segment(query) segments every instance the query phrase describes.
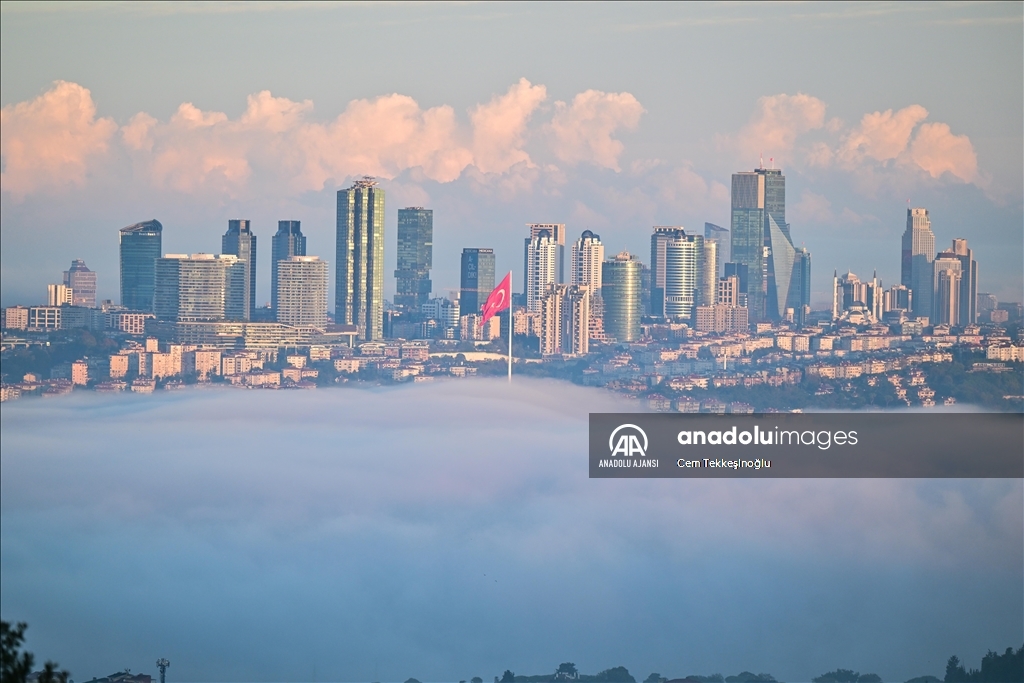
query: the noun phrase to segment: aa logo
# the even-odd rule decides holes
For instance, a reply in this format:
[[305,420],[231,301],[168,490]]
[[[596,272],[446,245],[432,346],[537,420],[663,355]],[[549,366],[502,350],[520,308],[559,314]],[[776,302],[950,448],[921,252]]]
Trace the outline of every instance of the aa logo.
[[636,456],[645,457],[648,446],[648,439],[646,433],[638,426],[631,424],[622,424],[611,433],[609,440],[609,447],[612,456]]

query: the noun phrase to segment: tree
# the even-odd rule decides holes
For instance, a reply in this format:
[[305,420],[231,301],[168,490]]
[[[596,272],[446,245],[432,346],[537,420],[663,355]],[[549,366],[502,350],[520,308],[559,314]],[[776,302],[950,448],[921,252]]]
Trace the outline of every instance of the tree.
[[969,679],[967,672],[955,654],[948,659],[945,674],[944,683],[968,683]]
[[70,673],[66,670],[57,671],[58,664],[55,662],[47,661],[44,666],[43,670],[38,677],[38,683],[68,683]]
[[14,626],[5,621],[0,621],[0,682],[5,683],[25,683],[34,663],[34,656],[28,652],[20,652],[27,624],[23,622],[19,622]]
[[505,670],[502,676],[500,683],[514,683],[515,679],[515,674],[510,670]]

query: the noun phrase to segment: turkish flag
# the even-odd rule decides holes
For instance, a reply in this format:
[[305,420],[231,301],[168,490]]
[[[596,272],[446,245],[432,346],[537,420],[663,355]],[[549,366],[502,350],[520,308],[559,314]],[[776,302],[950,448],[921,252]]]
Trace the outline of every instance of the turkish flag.
[[499,312],[510,308],[511,302],[511,271],[490,294],[482,307],[482,320],[481,325],[485,324],[489,319]]

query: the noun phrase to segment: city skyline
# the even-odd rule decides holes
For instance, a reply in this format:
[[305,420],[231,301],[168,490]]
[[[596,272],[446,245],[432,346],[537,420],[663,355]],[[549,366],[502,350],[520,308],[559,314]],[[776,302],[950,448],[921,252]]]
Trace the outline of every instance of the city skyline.
[[[816,5],[786,25],[794,10],[777,5],[749,10],[783,36],[772,73],[725,78],[749,48],[711,60],[706,77],[660,57],[670,35],[690,51],[722,34],[736,10],[706,6],[678,16],[648,7],[641,13],[665,22],[657,32],[640,26],[625,33],[629,42],[645,35],[648,74],[617,65],[603,72],[574,63],[575,70],[559,77],[538,57],[527,57],[486,80],[415,86],[393,75],[375,84],[358,75],[350,87],[328,92],[322,69],[303,70],[297,85],[281,86],[274,74],[211,89],[209,81],[168,79],[159,94],[142,83],[118,96],[112,92],[103,52],[88,51],[73,69],[59,51],[20,70],[7,58],[4,71],[3,303],[44,286],[38,275],[80,257],[99,273],[113,273],[107,230],[156,215],[168,228],[167,252],[217,252],[219,237],[209,227],[243,215],[266,240],[278,218],[301,219],[311,240],[329,239],[334,230],[333,193],[366,172],[376,176],[395,206],[431,206],[440,214],[434,281],[455,282],[461,246],[484,243],[496,250],[499,271],[517,270],[515,244],[521,224],[544,219],[600,233],[610,250],[643,253],[649,225],[729,225],[729,173],[763,163],[788,169],[788,221],[795,224],[794,247],[806,246],[814,255],[812,306],[828,305],[830,270],[866,272],[876,268],[887,283],[897,281],[899,261],[875,258],[881,244],[902,233],[905,203],[930,207],[939,244],[967,232],[1001,300],[1015,299],[1023,287],[1018,255],[1021,249],[1020,61],[1000,56],[1019,47],[1019,8],[924,5],[903,10],[881,7],[873,20],[847,5],[828,16]],[[818,67],[803,62],[795,38],[820,39],[799,26],[840,26],[840,32],[864,30],[886,12],[937,37],[912,51],[893,39],[869,60],[898,60],[905,66],[898,79],[882,67],[873,86],[854,78],[838,89],[831,74],[865,58],[836,52],[834,39]],[[68,148],[73,166],[39,166],[13,154],[20,144],[49,160],[31,122],[43,120],[59,101],[86,107],[70,133],[82,146]],[[294,136],[318,143],[325,154],[349,128],[386,105],[408,113],[408,133],[361,148],[337,147],[340,157],[323,158],[312,177],[314,159]],[[4,50],[15,50],[42,25],[62,36],[66,18],[4,4]],[[112,9],[77,14],[80,23],[125,28],[154,21],[145,11],[132,15]],[[449,116],[456,131],[477,141],[468,147],[442,140],[435,147],[412,148],[434,131],[425,121]],[[333,21],[331,13],[302,10],[275,17],[288,22]],[[449,10],[427,6],[406,11],[418,21],[442,23]],[[353,9],[362,20],[403,19],[401,9]],[[514,112],[504,143],[482,135]],[[100,277],[98,298],[116,298],[116,282]],[[444,56],[420,49],[424,64],[449,67]],[[940,51],[936,44],[985,45],[985,50]],[[294,160],[280,159],[275,150],[293,143],[301,153]],[[258,279],[257,302],[270,300],[270,281]],[[180,29],[158,23],[153,36],[164,40]],[[584,55],[595,49],[592,39],[573,34]],[[270,249],[260,250],[258,269],[269,273]],[[667,126],[678,104],[687,126]],[[397,215],[386,215],[385,233],[395,235]],[[580,127],[589,111],[603,124]],[[709,22],[704,32],[694,32],[689,20]],[[540,11],[555,16],[571,10],[555,6]],[[393,251],[384,266],[388,274],[397,268]],[[50,253],[53,244],[69,247],[69,253]],[[388,281],[384,297],[393,298],[395,282]],[[236,28],[220,29],[217,45]],[[486,9],[481,16],[487,25],[496,18]],[[200,38],[199,53],[214,49]],[[257,74],[265,57],[253,56]],[[256,158],[254,144],[269,156]]]

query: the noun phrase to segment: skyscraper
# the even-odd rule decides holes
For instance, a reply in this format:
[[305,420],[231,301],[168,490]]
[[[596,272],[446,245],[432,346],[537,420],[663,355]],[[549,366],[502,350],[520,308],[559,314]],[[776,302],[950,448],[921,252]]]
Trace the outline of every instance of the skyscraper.
[[796,321],[799,325],[803,325],[809,310],[811,290],[811,254],[806,248],[798,247],[795,251],[795,259],[792,280],[790,286],[790,297],[787,306],[794,309],[796,316]]
[[245,261],[244,272],[245,288],[243,307],[244,314],[243,319],[250,320],[256,307],[257,237],[252,233],[249,219],[230,219],[227,232],[222,236],[222,253],[236,256],[241,260]]
[[788,286],[792,276],[791,270],[786,272],[786,265],[791,269],[794,249],[790,235],[790,226],[785,220],[785,178],[780,169],[759,168],[751,172],[734,173],[732,177],[731,246],[731,258],[733,262],[746,265],[748,270],[747,289],[750,318],[755,321],[767,318],[778,319],[788,297]]
[[794,267],[796,260],[796,251],[790,239],[787,226],[780,225],[772,213],[767,213],[766,218],[767,222],[765,234],[765,254],[767,258],[765,273],[766,284],[765,315],[767,319],[777,321],[783,318],[787,308],[796,308],[791,305],[792,300],[790,289],[793,282]]
[[152,311],[155,281],[155,264],[162,252],[162,225],[156,220],[150,220],[122,228],[119,233],[120,247],[120,285],[121,305],[130,310],[137,311]]
[[245,277],[246,262],[233,255],[192,254],[168,254],[155,261],[155,289],[153,310],[159,320],[190,322],[230,320],[244,320],[247,289]]
[[935,251],[935,237],[931,229],[928,211],[924,208],[907,209],[907,222],[905,231],[902,237],[901,266],[901,283],[912,290],[913,315],[917,317],[927,317],[933,314],[932,306],[934,286],[932,267]]
[[605,261],[602,267],[602,297],[604,304],[604,331],[607,336],[621,343],[637,340],[640,333],[640,321],[642,313],[640,272],[642,265],[638,259],[626,252],[621,252],[614,257]]
[[306,237],[302,234],[300,221],[280,220],[278,224],[278,230],[272,239],[271,281],[271,307],[276,316],[277,305],[276,296],[278,290],[277,275],[277,262],[293,256],[304,256],[306,252]]
[[431,288],[429,273],[432,266],[432,210],[419,207],[410,207],[398,210],[397,235],[398,244],[397,257],[397,268],[394,274],[397,279],[395,304],[410,311],[419,311],[422,304],[430,300]]
[[704,233],[705,240],[714,240],[718,242],[718,262],[720,268],[722,264],[730,261],[730,231],[727,229],[712,223],[706,222]]
[[550,231],[543,229],[525,240],[525,281],[526,306],[528,311],[534,313],[540,312],[541,302],[546,295],[550,287],[557,283],[558,259],[558,244]]
[[464,248],[461,257],[460,297],[459,308],[463,315],[480,313],[482,305],[495,286],[495,258],[493,249],[487,248]]
[[328,280],[328,263],[315,256],[292,256],[276,262],[277,274],[277,299],[276,321],[291,326],[325,328],[327,321]]
[[[973,251],[968,247],[966,239],[956,238],[953,242],[952,252],[957,255],[961,262],[961,289],[959,299],[960,309],[958,317],[958,325],[976,324],[978,317],[977,303],[978,293],[978,270],[977,263],[973,258]],[[78,298],[77,291],[74,298]]]
[[73,298],[72,305],[94,308],[96,307],[96,299],[97,277],[95,272],[91,271],[82,259],[74,259],[68,271],[64,271],[64,285],[73,290]]
[[665,300],[667,249],[669,241],[685,236],[685,230],[680,226],[655,226],[651,239],[650,281],[650,315],[655,316],[665,316]]
[[335,319],[338,324],[356,325],[361,339],[368,341],[383,338],[384,219],[385,193],[371,177],[364,177],[345,190],[339,190],[337,194],[337,237],[335,293]]
[[717,245],[714,241],[705,242],[704,236],[687,234],[683,228],[659,226],[654,228],[651,244],[651,315],[675,319],[691,319],[695,305],[714,304]]
[[585,230],[577,241],[572,245],[570,284],[590,287],[590,291],[598,295],[601,287],[601,270],[604,259],[604,247],[600,240],[600,236],[589,230]]
[[[530,239],[536,237],[543,231],[547,231],[556,246],[554,283],[565,283],[564,271],[565,259],[565,224],[546,224],[536,223],[526,225],[530,230]],[[527,263],[529,256],[525,256],[524,265]],[[529,268],[524,267],[524,273]]]
[[966,274],[962,269],[963,264],[959,255],[952,251],[945,251],[938,254],[932,263],[933,278],[932,293],[932,311],[929,315],[933,324],[939,324],[958,325],[961,313],[961,308],[963,304],[960,297],[962,280]]
[[557,284],[551,286],[540,304],[540,325],[539,348],[542,355],[585,355],[589,352],[590,304],[590,291],[587,286]]

